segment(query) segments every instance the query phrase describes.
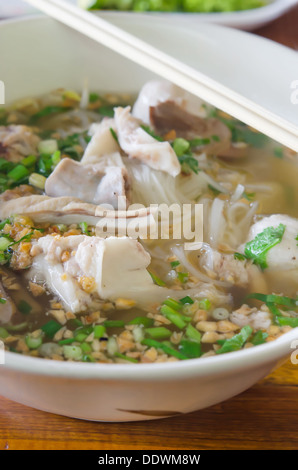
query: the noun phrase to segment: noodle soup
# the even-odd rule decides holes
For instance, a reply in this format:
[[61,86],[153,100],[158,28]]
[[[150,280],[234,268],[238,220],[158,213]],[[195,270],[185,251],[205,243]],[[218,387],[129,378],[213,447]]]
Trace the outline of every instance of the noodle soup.
[[[223,113],[208,106],[167,82],[148,82],[137,97],[57,90],[43,97],[22,100],[0,113],[0,219],[0,337],[8,351],[57,360],[116,363],[151,363],[203,358],[256,346],[275,339],[298,325],[297,288],[298,280],[297,155]],[[125,214],[143,224],[147,223],[147,211],[132,215],[131,205],[172,204],[204,204],[204,242],[199,250],[185,251],[184,240],[133,239],[127,236],[98,236],[97,227],[101,207],[108,203],[118,220]]]

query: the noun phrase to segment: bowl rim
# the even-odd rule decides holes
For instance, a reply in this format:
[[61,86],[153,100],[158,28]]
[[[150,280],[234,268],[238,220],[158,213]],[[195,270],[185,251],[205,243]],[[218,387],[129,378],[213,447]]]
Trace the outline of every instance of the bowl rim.
[[[7,370],[35,375],[81,379],[89,379],[130,380],[141,381],[164,380],[187,378],[195,376],[207,376],[221,374],[231,370],[253,369],[266,363],[273,363],[287,356],[298,347],[298,328],[295,328],[271,342],[242,350],[221,355],[182,361],[146,364],[129,364],[91,363],[63,361],[32,357],[16,353],[5,351],[5,364],[0,365],[0,373],[2,367]],[[297,342],[293,347],[293,341]]]
[[[34,375],[83,379],[133,380],[138,381],[167,380],[224,373],[230,370],[243,370],[243,368],[254,368],[265,363],[273,363],[288,355],[291,350],[291,344],[294,340],[298,340],[298,327],[271,342],[243,350],[210,357],[171,362],[147,364],[122,364],[90,363],[63,361],[32,357],[5,351],[5,364],[0,365],[0,371],[26,373]],[[35,14],[28,16],[3,20],[0,24],[0,30],[13,24],[32,21],[49,20],[47,16]],[[226,29],[226,27],[213,24],[208,24],[209,29]],[[275,47],[280,47],[290,51],[284,46],[274,43]],[[249,33],[238,30],[236,34],[249,34]],[[258,40],[269,41],[268,39],[256,37]],[[186,25],[181,25],[182,29]]]

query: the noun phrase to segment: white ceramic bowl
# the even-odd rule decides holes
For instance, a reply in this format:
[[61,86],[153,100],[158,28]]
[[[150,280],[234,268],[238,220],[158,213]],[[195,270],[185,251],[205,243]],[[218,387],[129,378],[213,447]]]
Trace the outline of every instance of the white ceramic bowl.
[[[117,365],[61,362],[32,358],[12,353],[5,353],[5,365],[0,365],[0,394],[32,407],[63,415],[90,420],[117,421],[129,421],[158,418],[201,409],[227,399],[245,390],[269,373],[279,362],[289,355],[292,341],[298,338],[297,328],[274,342],[253,348],[220,356],[165,364]],[[85,77],[89,77],[90,89],[136,93],[143,83],[152,77],[148,72],[46,17],[0,23],[0,43],[6,45],[1,50],[1,79],[5,82],[7,103],[21,97],[40,94],[61,86],[80,89]],[[170,41],[172,35],[184,42],[184,51],[192,51],[194,40],[197,47],[205,52],[202,66],[216,73],[226,42],[234,40],[238,47],[251,41],[260,48],[269,49],[277,62],[283,57],[283,71],[292,67],[295,54],[261,39],[251,38],[246,34],[203,25],[198,33],[188,33],[184,30],[177,30],[169,25],[165,28],[159,21],[130,24],[127,19],[119,16],[116,23],[128,29],[142,31],[145,36],[156,35],[162,40]],[[211,36],[221,38],[216,50],[210,42]],[[231,63],[235,58],[230,50],[227,58]]]

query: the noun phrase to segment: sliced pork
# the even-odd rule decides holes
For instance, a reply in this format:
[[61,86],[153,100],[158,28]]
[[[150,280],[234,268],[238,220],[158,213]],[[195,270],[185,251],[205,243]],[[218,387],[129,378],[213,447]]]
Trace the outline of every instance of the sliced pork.
[[129,205],[129,201],[127,197],[129,190],[129,180],[127,171],[124,165],[120,166],[104,166],[103,162],[83,165],[68,158],[64,158],[56,167],[52,174],[47,179],[45,189],[47,195],[53,197],[62,197],[66,196],[76,198],[88,203],[95,204],[109,204],[115,209],[119,208],[124,209]]
[[8,160],[15,163],[21,161],[25,156],[32,155],[37,155],[38,153],[37,147],[40,141],[39,137],[33,133],[32,129],[26,126],[22,125],[11,125],[9,126],[0,126],[0,157]]
[[130,158],[136,159],[154,169],[169,173],[173,177],[177,176],[181,171],[181,167],[177,157],[169,142],[161,142],[157,140],[150,135],[141,127],[141,123],[130,114],[130,107],[123,108],[119,107],[115,109],[115,118],[117,134],[121,148],[127,153]]

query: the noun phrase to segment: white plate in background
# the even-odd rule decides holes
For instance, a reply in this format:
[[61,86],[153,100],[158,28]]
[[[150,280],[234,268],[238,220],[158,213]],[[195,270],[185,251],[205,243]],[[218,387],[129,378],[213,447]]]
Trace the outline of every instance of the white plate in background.
[[[261,26],[277,18],[294,5],[298,4],[298,0],[269,0],[269,5],[256,9],[236,12],[216,13],[180,13],[146,12],[142,13],[134,12],[122,12],[123,15],[134,15],[136,20],[141,16],[146,15],[150,15],[154,17],[161,17],[169,21],[186,24],[190,24],[194,25],[199,22],[211,22],[237,28],[250,30]],[[38,11],[21,0],[0,0],[0,18],[6,18],[28,14],[37,13]],[[105,11],[104,14],[108,16],[110,15],[119,14],[119,11]],[[67,0],[71,3],[77,3],[77,0]]]

